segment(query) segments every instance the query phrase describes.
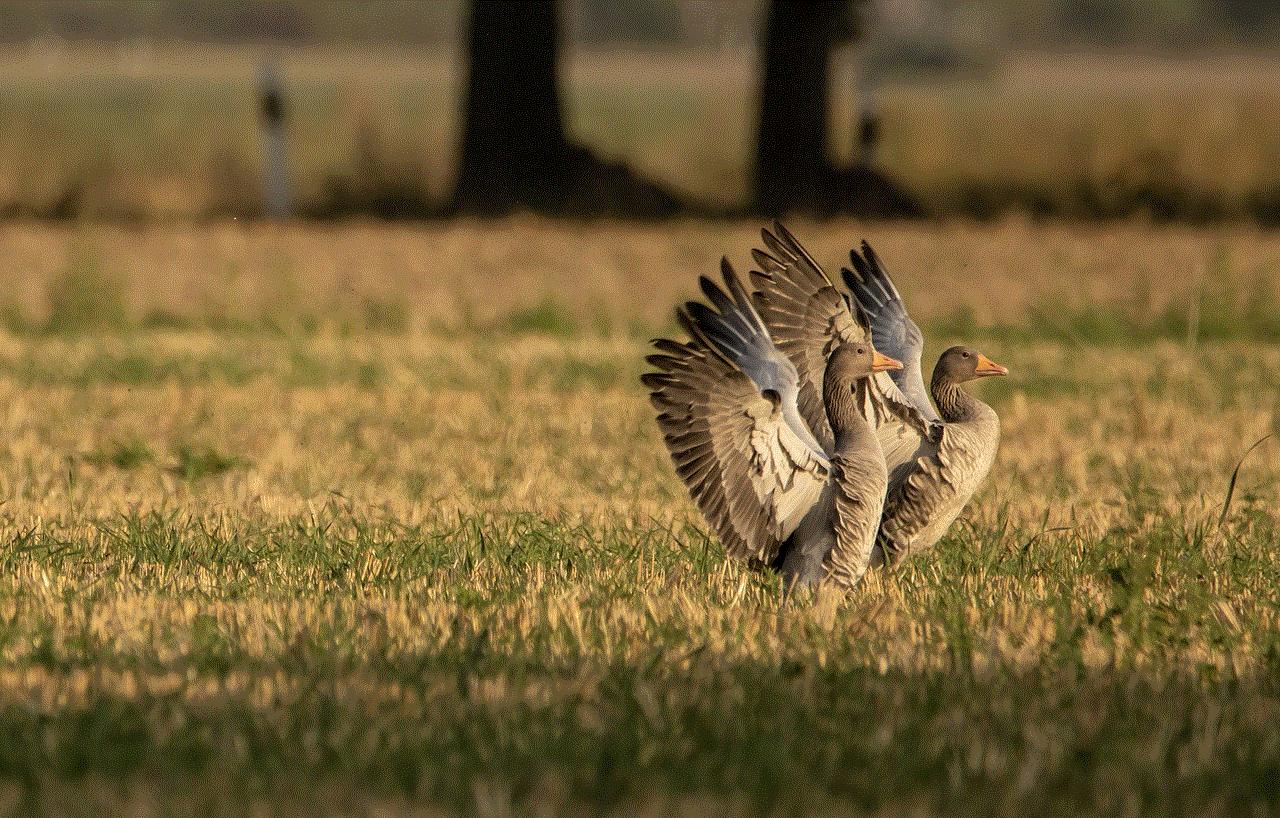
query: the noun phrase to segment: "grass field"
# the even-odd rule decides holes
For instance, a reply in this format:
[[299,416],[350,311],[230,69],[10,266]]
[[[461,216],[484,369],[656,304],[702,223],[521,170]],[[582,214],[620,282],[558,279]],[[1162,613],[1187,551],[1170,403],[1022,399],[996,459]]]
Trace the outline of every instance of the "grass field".
[[798,236],[833,267],[861,235],[873,240],[928,334],[928,355],[963,337],[1014,372],[980,392],[1001,413],[1005,439],[987,485],[934,553],[856,591],[848,601],[784,602],[776,579],[726,562],[674,476],[637,380],[648,337],[673,332],[670,309],[725,252],[745,266],[756,225],[568,226],[516,221],[420,228],[207,225],[124,229],[0,225],[0,440],[0,810],[9,814],[248,815],[1268,815],[1280,810],[1280,574],[1276,520],[1280,443],[1265,441],[1245,459],[1221,523],[1230,476],[1251,444],[1276,428],[1280,360],[1280,235],[1247,231],[1040,228],[1013,221],[985,228],[794,224]]

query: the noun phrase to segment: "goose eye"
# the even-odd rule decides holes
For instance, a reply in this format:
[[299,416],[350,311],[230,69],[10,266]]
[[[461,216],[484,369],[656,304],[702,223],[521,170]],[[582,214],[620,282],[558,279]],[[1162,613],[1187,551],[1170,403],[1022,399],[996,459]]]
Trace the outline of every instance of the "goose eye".
[[857,354],[865,354],[865,348],[860,347],[856,350]]
[[961,354],[963,358],[969,358],[971,354],[967,351],[965,351],[961,353]]

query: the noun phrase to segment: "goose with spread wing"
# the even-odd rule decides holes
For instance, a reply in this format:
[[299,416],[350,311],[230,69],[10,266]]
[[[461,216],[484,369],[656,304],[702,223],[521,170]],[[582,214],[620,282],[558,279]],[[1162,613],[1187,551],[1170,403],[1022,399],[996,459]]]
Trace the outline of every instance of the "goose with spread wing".
[[[891,379],[912,406],[940,429],[937,435],[916,440],[905,423],[882,438],[890,471],[890,485],[872,562],[892,564],[931,547],[942,537],[986,476],[994,460],[1000,437],[1000,420],[992,408],[961,388],[961,384],[978,378],[1007,375],[1009,370],[969,346],[953,346],[940,354],[926,395],[920,365],[923,341],[919,328],[908,314],[896,288],[872,248],[864,241],[859,252],[850,251],[852,269],[842,269],[843,278],[869,323],[873,340],[903,359],[905,367]],[[928,395],[932,397],[938,411],[930,407]]]
[[684,343],[663,339],[653,341],[659,352],[645,359],[659,371],[643,374],[665,442],[679,474],[702,513],[713,526],[730,555],[780,568],[788,587],[814,585],[826,580],[845,588],[857,583],[870,563],[887,485],[887,468],[874,430],[857,407],[858,384],[874,373],[902,366],[874,350],[866,328],[829,348],[820,369],[824,440],[820,441],[799,406],[800,377],[790,359],[777,348],[755,306],[727,261],[722,262],[725,290],[703,276],[699,282],[711,306],[691,300],[676,315],[691,339]]
[[[766,249],[753,252],[762,269],[753,275],[756,304],[774,340],[793,363],[801,380],[798,389],[800,409],[820,440],[829,434],[816,410],[817,368],[827,349],[858,333],[863,320],[869,325],[873,347],[904,364],[902,368],[868,378],[859,403],[863,416],[875,427],[889,473],[888,491],[871,564],[895,563],[908,554],[928,549],[943,535],[985,477],[993,461],[999,438],[999,422],[993,410],[960,388],[959,384],[977,377],[1007,374],[1007,370],[969,347],[953,347],[942,354],[934,371],[930,392],[925,392],[920,367],[922,337],[878,258],[864,241],[861,254],[851,251],[852,270],[843,270],[843,288],[836,284],[783,226],[776,223],[774,232],[761,231]],[[938,402],[936,412],[928,396]]]

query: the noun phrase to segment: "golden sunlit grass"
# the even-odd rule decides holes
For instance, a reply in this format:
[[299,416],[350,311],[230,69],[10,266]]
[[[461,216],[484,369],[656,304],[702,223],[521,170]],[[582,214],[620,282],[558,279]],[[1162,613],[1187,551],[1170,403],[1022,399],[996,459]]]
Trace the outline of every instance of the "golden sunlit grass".
[[1244,461],[1224,524],[1218,525],[1230,475],[1250,444],[1275,429],[1280,239],[1265,233],[1035,228],[1013,222],[985,229],[796,224],[797,235],[831,267],[865,234],[882,254],[929,337],[928,356],[963,336],[1015,373],[980,390],[1002,416],[1005,437],[989,482],[935,552],[856,591],[848,601],[785,602],[776,579],[726,562],[673,475],[638,379],[648,336],[671,332],[670,311],[724,251],[744,266],[758,226],[568,227],[519,222],[432,228],[176,227],[142,231],[3,226],[0,243],[8,331],[0,337],[0,562],[0,793],[13,811],[224,812],[406,814],[419,807],[466,814],[992,813],[1234,813],[1275,808],[1278,610],[1276,443],[1267,441]]

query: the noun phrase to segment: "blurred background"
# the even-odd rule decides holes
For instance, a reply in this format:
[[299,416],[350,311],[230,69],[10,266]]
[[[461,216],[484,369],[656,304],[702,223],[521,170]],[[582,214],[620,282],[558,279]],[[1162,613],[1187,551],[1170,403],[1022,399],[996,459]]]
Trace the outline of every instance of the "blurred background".
[[432,2],[0,2],[0,218],[112,221],[270,217],[420,219],[529,210],[556,216],[636,217],[774,215],[798,210],[821,216],[994,218],[1010,213],[1069,220],[1280,223],[1280,5],[1260,0],[1036,0],[1032,2],[733,2],[714,0],[572,0],[508,3],[439,0]]

